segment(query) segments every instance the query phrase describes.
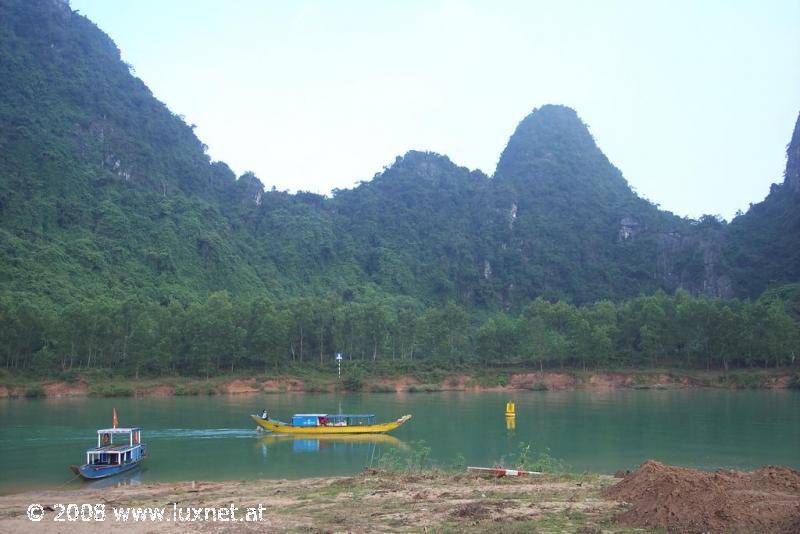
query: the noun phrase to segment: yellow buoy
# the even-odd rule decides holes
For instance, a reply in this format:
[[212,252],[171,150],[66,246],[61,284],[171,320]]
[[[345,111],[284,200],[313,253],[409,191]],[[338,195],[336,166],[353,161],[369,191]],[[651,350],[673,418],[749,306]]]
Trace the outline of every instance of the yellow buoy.
[[515,417],[515,403],[512,401],[508,401],[506,405],[505,415],[508,417]]

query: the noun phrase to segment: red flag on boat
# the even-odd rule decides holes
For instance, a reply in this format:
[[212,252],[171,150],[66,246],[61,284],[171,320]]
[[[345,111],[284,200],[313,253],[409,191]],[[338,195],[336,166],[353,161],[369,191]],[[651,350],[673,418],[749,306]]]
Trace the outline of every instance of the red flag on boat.
[[117,428],[119,423],[118,424],[118,419],[117,415],[116,410],[117,409],[113,408],[113,418],[112,422],[113,428]]

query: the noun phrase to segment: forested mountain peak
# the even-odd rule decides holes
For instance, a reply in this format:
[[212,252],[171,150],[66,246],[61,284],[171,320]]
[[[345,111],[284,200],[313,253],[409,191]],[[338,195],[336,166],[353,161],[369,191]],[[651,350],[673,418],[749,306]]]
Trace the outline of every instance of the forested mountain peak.
[[541,197],[568,191],[584,196],[596,198],[597,202],[618,204],[622,202],[632,200],[635,196],[622,176],[597,146],[587,126],[573,109],[559,105],[547,105],[535,110],[520,122],[500,157],[494,177],[501,183],[509,184],[520,193],[528,192]]
[[498,166],[498,173],[506,172],[505,167],[520,161],[527,161],[537,158],[555,158],[562,151],[578,155],[598,150],[587,127],[579,117],[576,111],[566,106],[549,104],[534,110],[518,124],[501,156]]
[[[3,0],[0,4],[0,278],[3,292],[62,303],[89,298],[142,298],[160,302],[187,302],[224,289],[235,298],[259,292],[278,299],[332,294],[350,298],[372,293],[429,303],[455,302],[468,307],[519,309],[536,296],[580,302],[682,288],[696,294],[731,296],[719,249],[727,228],[711,220],[696,225],[667,213],[635,194],[596,144],[577,112],[562,105],[544,105],[523,119],[510,138],[492,178],[454,163],[446,155],[410,150],[369,181],[327,197],[314,194],[267,191],[251,172],[237,178],[224,162],[211,162],[191,125],[165,107],[120,58],[120,52],[108,36],[61,0]],[[790,148],[786,183],[797,184],[797,130]],[[752,248],[745,266],[767,261]],[[768,243],[775,227],[757,233]]]
[[[448,156],[433,152],[412,150],[402,156],[398,156],[390,167],[376,177],[377,183],[382,180],[403,178],[423,180],[434,183],[438,182],[454,174],[462,176],[470,174],[469,169],[457,165],[450,160]],[[478,172],[477,175],[486,176]]]

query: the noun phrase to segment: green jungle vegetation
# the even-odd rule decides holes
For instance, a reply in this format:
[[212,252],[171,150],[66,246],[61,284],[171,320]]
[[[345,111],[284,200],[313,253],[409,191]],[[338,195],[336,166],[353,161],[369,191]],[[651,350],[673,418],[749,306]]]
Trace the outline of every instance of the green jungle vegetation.
[[336,351],[361,361],[434,361],[449,365],[525,364],[538,367],[672,364],[694,368],[793,365],[800,350],[797,320],[800,316],[800,138],[797,128],[789,146],[786,178],[767,198],[730,223],[708,215],[696,221],[678,217],[637,196],[597,146],[576,112],[563,106],[545,105],[520,121],[491,177],[456,165],[443,155],[411,151],[361,185],[326,196],[268,190],[252,172],[237,177],[224,162],[212,162],[190,125],[157,100],[124,62],[111,39],[62,0],[5,0],[0,7],[0,362],[8,371],[46,374],[103,368],[135,376],[173,374],[203,376],[230,370],[279,368],[286,365],[328,365]]
[[215,292],[205,300],[184,306],[174,300],[165,306],[153,301],[130,299],[125,301],[97,300],[57,308],[46,302],[0,300],[0,360],[5,367],[34,375],[74,377],[76,371],[107,369],[129,377],[186,375],[206,378],[248,369],[278,374],[297,366],[331,369],[336,351],[343,351],[347,359],[359,361],[361,369],[372,366],[409,372],[418,366],[460,369],[512,366],[544,368],[682,367],[687,369],[775,367],[793,365],[800,337],[795,319],[787,313],[781,300],[751,302],[693,297],[681,289],[673,297],[662,292],[617,303],[606,300],[582,306],[536,298],[516,316],[505,312],[473,313],[452,302],[440,307],[426,307],[411,299],[378,296],[347,302],[337,297],[292,299],[276,302],[264,296],[233,302],[227,292]]

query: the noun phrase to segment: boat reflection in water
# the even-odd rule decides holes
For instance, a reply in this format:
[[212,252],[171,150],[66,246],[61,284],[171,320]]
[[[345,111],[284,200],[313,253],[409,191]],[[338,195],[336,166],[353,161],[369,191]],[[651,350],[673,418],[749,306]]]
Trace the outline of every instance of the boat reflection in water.
[[410,449],[408,444],[390,435],[384,434],[372,434],[308,435],[269,434],[261,436],[258,440],[261,447],[263,456],[267,456],[267,448],[283,444],[291,444],[292,451],[296,453],[320,452],[324,450],[347,451],[362,450],[366,448],[372,448],[377,445],[386,445],[396,447],[402,450]]
[[131,487],[141,485],[141,477],[142,473],[147,471],[147,468],[143,467],[135,471],[124,473],[112,477],[82,482],[93,489],[115,488],[122,487]]

